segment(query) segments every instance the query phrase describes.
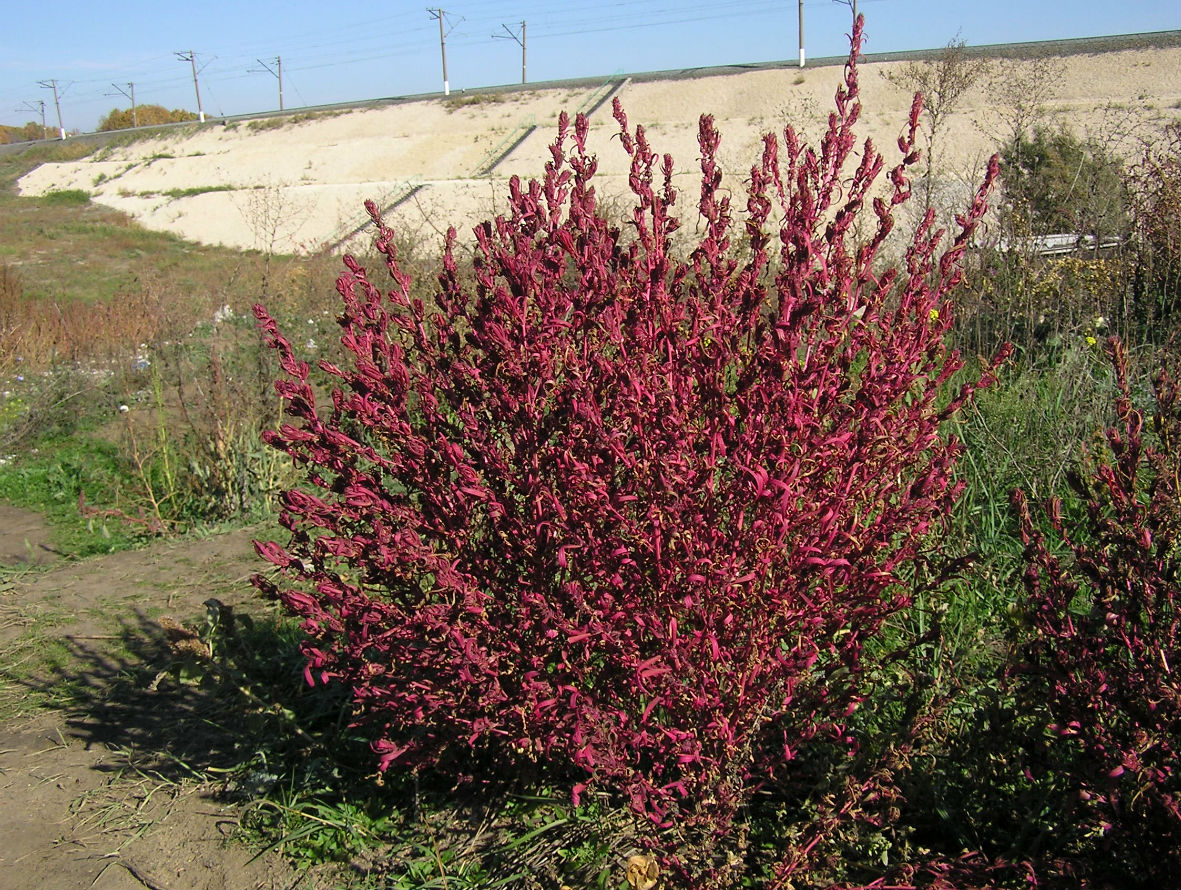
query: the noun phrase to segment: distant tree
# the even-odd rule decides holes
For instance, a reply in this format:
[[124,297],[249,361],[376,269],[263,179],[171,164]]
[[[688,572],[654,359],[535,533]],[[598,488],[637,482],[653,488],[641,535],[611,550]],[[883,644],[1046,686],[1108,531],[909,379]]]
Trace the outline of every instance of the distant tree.
[[1039,122],[1044,122],[1047,106],[1061,88],[1064,76],[1062,60],[1051,57],[1030,60],[1007,59],[1000,61],[992,70],[988,79],[988,90],[1000,112],[1006,142],[1013,142],[1029,135]]
[[[199,115],[182,109],[174,109],[170,111],[159,105],[136,105],[135,110],[135,118],[140,126],[148,126],[197,120]],[[112,109],[99,125],[99,131],[110,131],[130,128],[134,125],[132,110],[128,109]]]
[[46,138],[42,126],[38,123],[30,121],[22,127],[0,126],[0,144],[5,144],[28,141],[34,141]]
[[947,119],[957,110],[968,91],[987,75],[989,65],[986,59],[968,53],[964,41],[958,38],[951,41],[932,59],[908,62],[896,70],[882,74],[889,82],[909,92],[921,94],[926,122],[926,171],[923,179],[924,207],[928,209],[932,206],[933,181],[937,168],[937,154]]

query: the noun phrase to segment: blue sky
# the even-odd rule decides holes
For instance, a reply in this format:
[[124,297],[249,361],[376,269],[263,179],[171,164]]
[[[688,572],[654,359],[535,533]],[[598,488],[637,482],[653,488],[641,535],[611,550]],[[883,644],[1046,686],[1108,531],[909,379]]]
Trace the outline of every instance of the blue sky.
[[[438,21],[422,3],[294,0],[256,2],[229,0],[126,2],[6,0],[0,44],[0,123],[18,126],[40,118],[40,102],[45,102],[47,124],[57,127],[52,90],[40,84],[56,81],[65,129],[90,131],[111,108],[128,108],[131,83],[138,103],[197,110],[191,66],[176,54],[194,52],[203,109],[210,117],[278,108],[277,58],[282,60],[284,103],[286,108],[442,91],[442,66]],[[624,3],[611,0],[433,0],[444,8],[448,82],[452,91],[521,81],[521,49],[517,39],[524,20],[527,73],[530,82],[798,58],[798,0],[633,0]],[[971,45],[1181,29],[1181,6],[1173,0],[857,0],[867,20],[867,52],[936,48],[958,37]],[[804,0],[806,58],[844,54],[851,16],[849,6],[836,0]]]

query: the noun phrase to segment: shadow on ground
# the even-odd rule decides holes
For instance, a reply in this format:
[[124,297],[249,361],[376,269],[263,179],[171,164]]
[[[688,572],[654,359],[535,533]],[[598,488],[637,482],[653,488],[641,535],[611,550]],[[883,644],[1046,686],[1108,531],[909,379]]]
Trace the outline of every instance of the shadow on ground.
[[70,642],[77,670],[67,679],[75,699],[68,720],[71,734],[91,745],[104,745],[123,752],[127,764],[177,782],[218,777],[218,798],[255,807],[256,826],[264,835],[302,839],[305,858],[339,861],[357,884],[378,880],[389,887],[473,887],[542,888],[577,881],[580,886],[605,886],[604,862],[629,833],[621,823],[600,814],[576,813],[558,794],[554,798],[531,782],[526,802],[519,782],[469,780],[456,788],[455,772],[412,779],[387,774],[380,788],[374,780],[372,752],[347,729],[351,712],[347,698],[339,688],[306,686],[297,626],[278,619],[254,620],[209,601],[203,621],[184,628],[134,611],[121,620],[116,641],[75,639]]
[[130,763],[173,781],[220,776],[229,790],[238,774],[259,758],[278,766],[282,761],[332,753],[339,759],[350,745],[341,733],[348,721],[347,704],[339,690],[305,686],[297,632],[277,619],[254,620],[210,599],[204,618],[181,623],[167,617],[151,618],[144,609],[132,608],[116,618],[112,634],[64,636],[70,658],[51,677],[20,680],[30,692],[61,701],[69,734],[89,747],[104,746],[124,753]]

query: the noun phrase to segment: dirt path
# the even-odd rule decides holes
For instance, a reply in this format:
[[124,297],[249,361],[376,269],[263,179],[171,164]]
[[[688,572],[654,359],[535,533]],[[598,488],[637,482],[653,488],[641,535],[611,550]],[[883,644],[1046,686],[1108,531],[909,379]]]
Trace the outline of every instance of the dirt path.
[[235,734],[209,720],[208,694],[196,684],[150,681],[172,658],[160,619],[199,620],[210,597],[241,609],[260,608],[246,579],[259,567],[246,530],[179,542],[162,542],[150,548],[78,562],[67,561],[51,550],[48,532],[35,514],[0,506],[0,801],[0,887],[45,888],[266,888],[311,886],[277,856],[254,858],[244,846],[227,842],[237,827],[240,810],[218,794],[217,770],[235,762]]

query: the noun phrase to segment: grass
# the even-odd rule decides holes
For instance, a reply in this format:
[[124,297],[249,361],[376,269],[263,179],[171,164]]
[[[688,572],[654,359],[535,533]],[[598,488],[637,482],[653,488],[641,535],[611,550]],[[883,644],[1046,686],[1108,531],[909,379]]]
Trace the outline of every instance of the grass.
[[174,199],[178,199],[196,196],[203,194],[230,191],[236,191],[235,187],[230,185],[215,185],[211,186],[192,187],[183,189],[174,189],[159,193],[162,195]]
[[[256,132],[263,132],[297,125],[311,121],[332,118],[348,113],[345,109],[338,111],[328,111],[304,112],[250,120],[246,125],[247,129]],[[236,121],[232,125],[236,127]]]
[[[247,307],[271,286],[283,294],[265,297],[279,315],[329,301],[335,259],[305,259],[202,247],[168,235],[146,231],[121,214],[91,203],[81,189],[28,199],[15,194],[14,182],[36,163],[75,157],[70,145],[55,144],[0,158],[0,499],[44,512],[55,527],[58,547],[78,558],[136,545],[149,538],[142,523],[126,521],[142,516],[182,521],[187,529],[226,518],[201,513],[229,496],[237,509],[263,509],[267,496],[257,488],[279,483],[278,456],[256,442],[259,417],[273,418],[275,403],[267,393],[275,370],[263,362]],[[332,318],[326,310],[313,313],[307,337],[331,345]],[[80,513],[79,496],[101,512]],[[212,323],[216,311],[226,321]]]
[[499,93],[475,93],[473,94],[450,97],[443,100],[443,106],[450,113],[465,108],[491,104],[499,104],[505,102],[505,96]]
[[[226,297],[226,282],[242,279],[249,265],[242,255],[228,250],[195,250],[191,244],[169,234],[148,231],[133,225],[124,214],[88,202],[56,200],[51,194],[42,198],[19,199],[0,188],[0,261],[17,269],[28,297],[39,301],[107,303],[151,281],[166,289],[178,288]],[[61,261],[68,256],[92,258],[86,263]],[[152,257],[150,268],[145,268],[145,257]]]
[[[42,604],[27,606],[13,601],[13,589],[0,579],[0,641],[0,685],[0,719],[5,721],[28,715],[44,709],[66,707],[78,701],[79,682],[68,677],[66,668],[73,663],[68,645],[54,630],[70,618],[68,611],[61,607],[56,608]],[[52,678],[52,682],[44,683],[46,677]]]
[[90,198],[89,194],[83,190],[77,189],[71,189],[69,190],[59,190],[47,192],[43,197],[43,201],[50,206],[76,206],[88,204]]
[[103,785],[84,793],[73,802],[72,808],[77,816],[76,829],[106,838],[111,837],[106,843],[107,855],[114,855],[145,835],[166,818],[173,802],[186,791],[184,783],[151,770],[146,770],[135,765],[135,756],[131,751],[114,751],[115,762],[123,761]]
[[[36,145],[21,152],[0,155],[0,266],[8,266],[19,279],[29,300],[66,305],[74,303],[109,303],[148,289],[157,295],[182,295],[199,312],[229,303],[244,310],[257,293],[264,257],[227,248],[199,246],[170,234],[147,230],[133,223],[125,214],[91,202],[83,190],[66,190],[39,197],[20,197],[15,190],[16,180],[41,162],[77,160],[84,147],[65,143],[61,147]],[[282,273],[306,264],[317,268],[316,285],[331,281],[328,262],[285,257],[271,257]],[[230,188],[224,185],[166,192],[168,197],[183,197]],[[86,257],[83,263],[71,257]]]
[[55,529],[55,545],[59,550],[80,558],[126,548],[143,539],[134,529],[122,523],[80,514],[78,507],[80,492],[93,503],[128,506],[125,493],[133,489],[132,481],[124,470],[114,445],[99,438],[78,434],[66,440],[46,441],[38,453],[0,468],[0,498],[11,504],[43,512]]

